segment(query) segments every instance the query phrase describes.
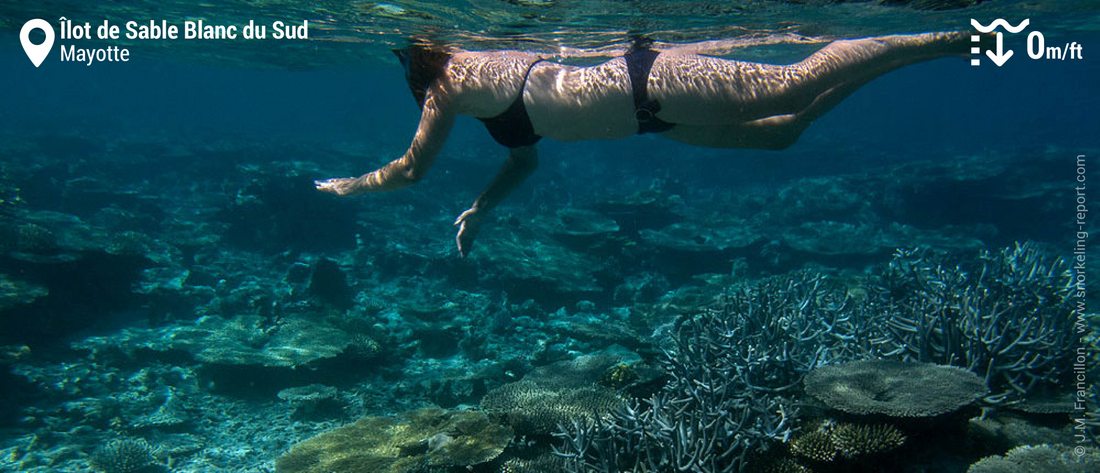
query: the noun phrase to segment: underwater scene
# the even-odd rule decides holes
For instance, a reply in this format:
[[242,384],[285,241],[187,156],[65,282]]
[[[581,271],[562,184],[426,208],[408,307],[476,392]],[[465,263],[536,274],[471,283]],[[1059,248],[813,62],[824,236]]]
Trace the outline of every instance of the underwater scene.
[[124,473],[917,472],[1020,473],[1100,472],[1100,297],[1096,294],[1100,198],[1100,3],[1091,1],[895,0],[614,1],[610,0],[319,1],[277,0],[91,2],[52,0],[0,4],[0,472]]

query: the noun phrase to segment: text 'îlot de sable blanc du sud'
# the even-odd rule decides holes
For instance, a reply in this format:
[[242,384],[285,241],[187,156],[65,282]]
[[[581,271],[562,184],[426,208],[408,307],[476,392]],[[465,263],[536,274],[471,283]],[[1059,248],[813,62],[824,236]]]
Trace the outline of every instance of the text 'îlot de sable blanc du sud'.
[[[182,25],[171,24],[165,20],[156,21],[151,20],[144,23],[129,21],[125,23],[125,34],[118,24],[111,24],[106,20],[94,30],[98,39],[157,40],[232,40],[241,39],[252,40],[273,39],[277,40],[290,39],[308,40],[308,20],[303,20],[301,24],[294,25],[281,21],[275,21],[269,27],[250,20],[247,25],[212,25],[202,20],[184,21]],[[96,62],[129,62],[129,49],[116,46],[93,48],[80,48],[71,44],[61,46],[61,62],[80,62],[89,66]],[[62,19],[59,37],[63,40],[93,39],[91,23],[75,24],[68,20]]]

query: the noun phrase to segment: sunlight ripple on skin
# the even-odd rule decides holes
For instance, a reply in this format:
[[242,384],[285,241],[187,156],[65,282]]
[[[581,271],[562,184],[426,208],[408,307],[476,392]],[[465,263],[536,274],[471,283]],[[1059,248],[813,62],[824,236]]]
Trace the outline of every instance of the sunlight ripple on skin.
[[[461,255],[468,254],[482,218],[532,172],[538,163],[534,145],[542,136],[564,141],[623,138],[636,133],[655,132],[673,140],[699,146],[725,148],[783,149],[793,145],[808,126],[861,86],[886,72],[914,63],[947,56],[965,57],[973,44],[969,32],[952,32],[880,37],[835,41],[793,65],[776,65],[731,60],[678,52],[657,52],[647,43],[634,54],[583,67],[551,62],[536,54],[517,51],[470,52],[420,46],[419,53],[449,59],[433,73],[439,77],[426,87],[422,117],[411,146],[399,159],[357,178],[338,178],[318,183],[317,189],[342,195],[399,189],[417,182],[431,166],[448,135],[456,115],[463,114],[485,119],[495,139],[509,148],[508,161],[476,202],[455,221],[460,228],[456,240]],[[634,87],[627,57],[643,62],[645,87]],[[642,129],[658,122],[660,129]]]

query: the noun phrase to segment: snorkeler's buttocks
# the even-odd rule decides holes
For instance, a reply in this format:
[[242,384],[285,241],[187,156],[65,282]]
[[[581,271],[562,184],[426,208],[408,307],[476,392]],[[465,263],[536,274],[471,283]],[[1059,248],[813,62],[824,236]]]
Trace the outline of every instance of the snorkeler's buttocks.
[[339,195],[395,190],[417,182],[430,168],[443,145],[457,115],[470,115],[482,121],[495,141],[510,150],[503,167],[471,207],[456,219],[459,254],[468,255],[484,217],[537,167],[536,144],[543,136],[565,141],[617,138],[643,133],[654,133],[699,147],[781,149],[791,146],[812,122],[870,80],[899,67],[947,56],[966,56],[973,45],[970,33],[951,32],[877,37],[835,41],[794,65],[775,65],[729,60],[686,52],[682,48],[657,50],[648,41],[638,40],[622,56],[586,68],[552,62],[536,54],[516,51],[471,52],[418,45],[397,52],[413,95],[423,112],[411,145],[401,157],[376,170],[355,178],[336,178],[315,182],[318,190]]

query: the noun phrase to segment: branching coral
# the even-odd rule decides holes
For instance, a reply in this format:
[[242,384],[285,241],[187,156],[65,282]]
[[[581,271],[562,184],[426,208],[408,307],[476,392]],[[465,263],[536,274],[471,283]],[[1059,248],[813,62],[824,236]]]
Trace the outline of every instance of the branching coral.
[[[937,368],[948,374],[968,376],[960,398],[951,409],[970,403],[989,388],[996,390],[986,401],[1005,402],[1041,386],[1053,386],[1066,372],[1078,340],[1073,332],[1066,267],[1060,260],[1048,258],[1034,245],[1024,244],[997,252],[983,252],[973,264],[949,265],[925,252],[899,252],[878,284],[856,296],[835,280],[810,271],[777,277],[731,292],[717,308],[680,317],[670,330],[663,367],[670,380],[654,397],[589,423],[577,422],[560,427],[561,447],[556,451],[570,472],[663,471],[734,472],[748,470],[746,466],[778,440],[789,440],[799,415],[791,403],[805,374],[821,366],[871,358],[928,362],[964,368],[978,376],[953,368]],[[837,457],[858,456],[873,450],[887,450],[904,441],[899,432],[873,428],[855,428],[828,435]],[[954,385],[927,383],[914,388],[933,398]]]
[[686,471],[731,472],[743,470],[751,457],[766,450],[772,440],[788,440],[795,415],[790,397],[797,393],[803,374],[827,361],[848,359],[867,350],[859,344],[870,329],[854,314],[864,311],[829,280],[816,274],[800,273],[790,277],[777,278],[733,292],[718,307],[676,321],[663,366],[672,380],[654,397],[591,424],[573,423],[558,434],[565,444],[557,453],[567,459],[568,471]]
[[982,376],[993,393],[987,400],[993,402],[1012,400],[1040,386],[1056,386],[1063,383],[1079,340],[1073,329],[1073,311],[1070,305],[1070,280],[1066,264],[1059,259],[1047,257],[1035,245],[1023,244],[996,252],[983,252],[973,265],[951,265],[928,252],[900,251],[884,275],[885,296],[893,307],[886,329],[878,341],[887,356],[963,367]]

